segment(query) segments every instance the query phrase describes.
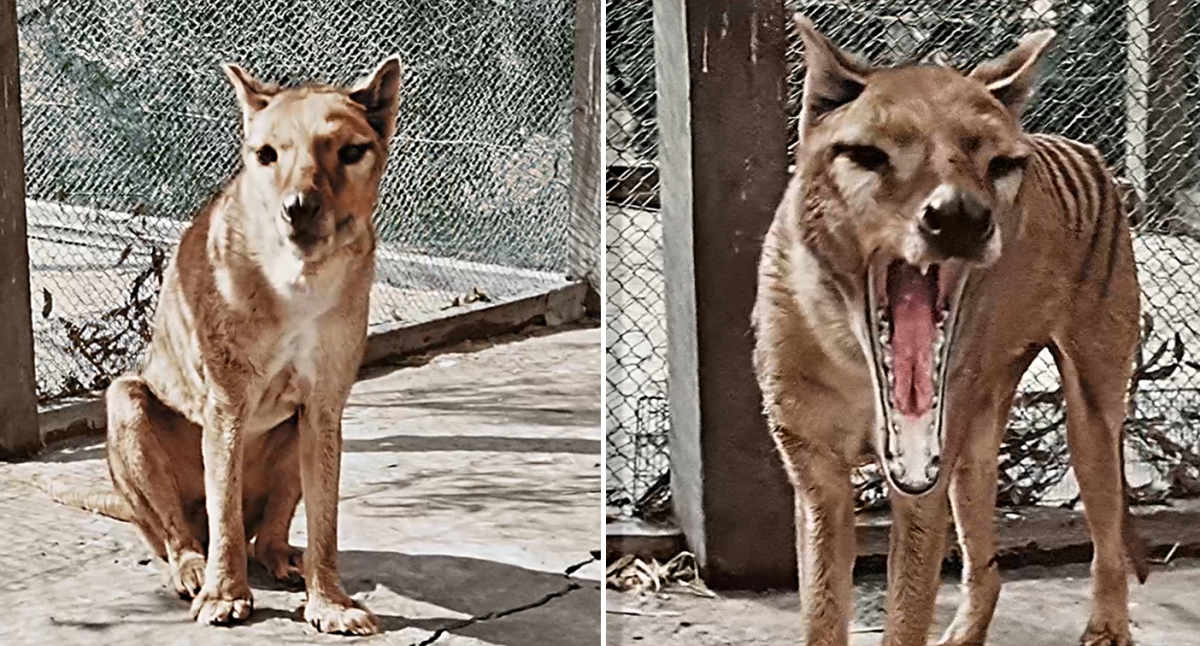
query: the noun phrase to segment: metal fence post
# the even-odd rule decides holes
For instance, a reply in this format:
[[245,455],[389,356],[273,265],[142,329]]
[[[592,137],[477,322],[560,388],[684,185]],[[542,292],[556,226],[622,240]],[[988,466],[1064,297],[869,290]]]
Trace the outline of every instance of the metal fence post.
[[751,361],[753,341],[749,325],[760,245],[787,183],[787,19],[783,0],[654,0],[654,20],[660,136],[660,162],[671,423],[670,436],[671,482],[675,516],[710,585],[717,587],[771,587],[795,584],[792,494],[766,429]]
[[40,443],[36,404],[36,387],[32,331],[29,262],[24,197],[24,161],[22,143],[18,48],[15,0],[0,0],[0,455],[14,455],[35,451]]
[[600,122],[601,0],[575,0],[574,99],[572,142],[572,208],[568,236],[568,260],[571,273],[574,277],[588,281],[589,288],[585,303],[589,312],[598,314],[600,310],[600,181]]

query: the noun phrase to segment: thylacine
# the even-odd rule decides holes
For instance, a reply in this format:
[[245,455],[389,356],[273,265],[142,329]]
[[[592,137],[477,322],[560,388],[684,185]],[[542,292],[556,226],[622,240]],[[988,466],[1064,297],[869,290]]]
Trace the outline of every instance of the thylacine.
[[1129,227],[1113,180],[1096,149],[1061,137],[1025,134],[1019,121],[1053,31],[1030,33],[1007,55],[980,65],[967,75],[945,67],[874,68],[838,48],[800,17],[807,66],[796,171],[764,242],[755,310],[756,367],[769,423],[795,491],[800,581],[808,644],[846,645],[853,608],[851,574],[855,557],[852,467],[875,458],[887,474],[894,518],[888,569],[887,645],[924,645],[931,625],[943,551],[949,492],[963,555],[963,600],[942,644],[983,644],[999,592],[993,523],[999,446],[1018,381],[1038,353],[1048,348],[1059,366],[1067,409],[1067,437],[1095,549],[1093,602],[1083,644],[1122,646],[1130,644],[1126,558],[1132,557],[1139,579],[1147,574],[1140,543],[1129,525],[1122,461],[1122,427],[1139,328],[1139,292]]
[[[253,609],[246,575],[248,539],[253,539],[253,554],[277,579],[305,579],[305,619],[322,631],[365,634],[378,632],[377,618],[347,597],[337,568],[337,534],[342,412],[366,345],[369,290],[374,277],[375,234],[372,219],[397,117],[402,69],[394,56],[353,87],[308,86],[286,89],[261,83],[236,65],[224,66],[243,110],[243,169],[196,217],[183,235],[164,275],[150,345],[136,372],[117,378],[107,390],[107,459],[116,492],[79,492],[51,484],[50,491],[59,500],[133,522],[154,552],[167,560],[173,588],[192,602],[197,622],[215,624],[244,620]],[[302,495],[306,506],[308,546],[304,554],[287,543],[290,523]]]

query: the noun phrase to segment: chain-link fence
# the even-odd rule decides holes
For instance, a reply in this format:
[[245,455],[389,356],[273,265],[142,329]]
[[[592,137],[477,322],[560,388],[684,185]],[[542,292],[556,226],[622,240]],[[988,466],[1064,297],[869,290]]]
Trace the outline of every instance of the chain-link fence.
[[[1200,406],[1200,148],[1200,5],[1180,0],[1039,0],[1033,1],[791,0],[787,8],[807,14],[836,43],[878,64],[937,62],[964,70],[1012,48],[1023,33],[1050,26],[1060,35],[1044,67],[1044,78],[1024,119],[1027,130],[1063,134],[1095,145],[1103,152],[1119,180],[1136,229],[1135,244],[1143,293],[1144,329],[1127,422],[1127,469],[1140,501],[1200,494],[1200,437],[1194,429]],[[662,301],[660,220],[658,216],[651,2],[609,0],[608,242],[609,298],[609,504],[638,515],[659,510],[666,473],[665,350]],[[1010,432],[1001,453],[1000,504],[1068,504],[1076,498],[1064,437],[1064,407],[1054,364],[1044,352],[1026,375],[1010,418]],[[867,469],[859,474],[859,504],[865,508],[885,504],[880,474]],[[794,37],[789,52],[793,70],[790,84],[793,114],[797,114],[804,73],[799,39]]]
[[662,490],[662,479],[667,472],[666,438],[668,425],[665,314],[663,302],[661,223],[658,204],[657,137],[652,12],[650,0],[608,0],[606,19],[606,230],[607,366],[606,437],[607,503],[617,507],[641,506],[650,491]]
[[164,259],[189,218],[238,166],[240,115],[219,63],[237,62],[261,78],[286,84],[312,80],[346,84],[369,72],[385,56],[398,52],[406,67],[399,125],[376,219],[380,238],[377,279],[372,294],[371,324],[417,322],[447,315],[474,302],[498,302],[565,283],[570,203],[574,4],[571,0],[504,2],[313,0],[253,2],[158,0],[18,0],[18,17],[26,178],[39,398],[44,400],[104,387],[110,378],[130,366],[145,343]]

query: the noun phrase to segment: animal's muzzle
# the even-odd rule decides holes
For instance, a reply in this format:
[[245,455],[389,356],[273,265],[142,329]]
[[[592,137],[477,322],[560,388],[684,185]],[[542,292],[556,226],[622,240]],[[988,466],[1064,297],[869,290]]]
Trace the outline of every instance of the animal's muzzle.
[[921,235],[934,252],[946,258],[958,258],[972,260],[982,257],[995,232],[996,227],[990,207],[969,192],[943,184],[933,195],[926,206],[919,223]]
[[292,191],[283,196],[282,205],[285,217],[295,230],[299,232],[311,232],[317,223],[317,217],[321,210],[322,202],[320,192],[308,192]]

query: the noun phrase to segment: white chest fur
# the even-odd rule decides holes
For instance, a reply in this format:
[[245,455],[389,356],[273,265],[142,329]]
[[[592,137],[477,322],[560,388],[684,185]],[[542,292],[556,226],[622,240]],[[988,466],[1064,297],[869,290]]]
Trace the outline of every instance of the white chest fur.
[[284,285],[275,285],[282,317],[278,338],[271,344],[264,371],[268,385],[263,392],[253,426],[258,431],[268,430],[292,415],[296,408],[307,401],[318,379],[318,367],[321,363],[321,327],[327,313],[336,306],[339,300],[340,281],[324,281],[322,275],[300,273],[294,282]]

